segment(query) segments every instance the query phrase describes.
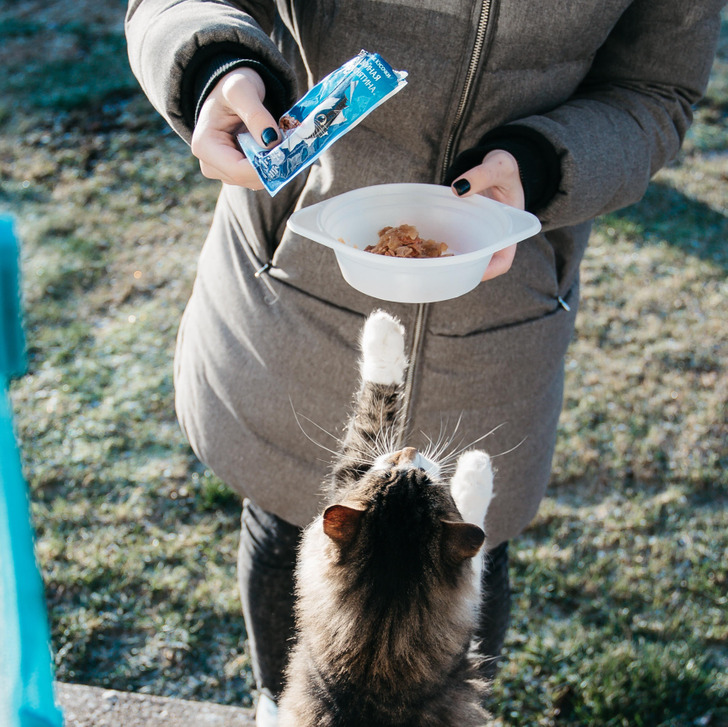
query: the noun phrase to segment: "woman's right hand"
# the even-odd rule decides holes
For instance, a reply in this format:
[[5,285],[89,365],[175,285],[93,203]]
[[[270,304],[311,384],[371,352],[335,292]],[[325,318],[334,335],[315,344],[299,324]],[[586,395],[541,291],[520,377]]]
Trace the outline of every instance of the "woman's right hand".
[[202,174],[209,179],[216,179],[225,183],[257,190],[263,188],[261,181],[250,163],[240,150],[235,138],[238,133],[248,130],[262,147],[272,148],[280,141],[280,133],[276,121],[264,106],[265,86],[259,74],[251,68],[239,68],[223,76],[206,99],[201,109],[191,142],[192,153],[199,159]]

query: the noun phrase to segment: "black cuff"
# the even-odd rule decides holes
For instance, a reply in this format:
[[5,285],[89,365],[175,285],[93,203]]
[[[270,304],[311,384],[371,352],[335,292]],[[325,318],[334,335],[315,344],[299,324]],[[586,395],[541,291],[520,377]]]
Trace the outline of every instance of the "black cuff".
[[247,67],[253,68],[261,76],[266,88],[264,105],[277,120],[293,103],[292,93],[266,65],[251,57],[245,58],[241,57],[246,50],[237,45],[228,43],[202,47],[191,60],[183,76],[182,89],[183,116],[187,125],[193,129],[197,121],[201,107],[219,80],[225,75],[236,68]]
[[557,192],[561,179],[561,167],[559,157],[551,142],[542,135],[529,127],[514,124],[497,128],[486,134],[474,148],[468,149],[458,155],[446,174],[445,183],[449,185],[457,178],[482,162],[485,155],[491,150],[502,149],[512,154],[517,161],[524,193],[526,210],[533,212],[545,207]]

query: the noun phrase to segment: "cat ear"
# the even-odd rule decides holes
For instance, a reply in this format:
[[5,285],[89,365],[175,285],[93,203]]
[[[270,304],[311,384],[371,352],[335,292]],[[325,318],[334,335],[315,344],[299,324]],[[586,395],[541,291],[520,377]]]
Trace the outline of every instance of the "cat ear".
[[323,515],[323,529],[325,534],[335,542],[340,545],[345,545],[351,542],[358,533],[361,519],[365,511],[344,505],[338,504],[331,506],[326,509]]
[[442,523],[444,531],[444,543],[447,553],[451,555],[455,560],[459,562],[475,556],[482,546],[485,540],[485,534],[483,530],[476,525],[469,523],[443,520]]

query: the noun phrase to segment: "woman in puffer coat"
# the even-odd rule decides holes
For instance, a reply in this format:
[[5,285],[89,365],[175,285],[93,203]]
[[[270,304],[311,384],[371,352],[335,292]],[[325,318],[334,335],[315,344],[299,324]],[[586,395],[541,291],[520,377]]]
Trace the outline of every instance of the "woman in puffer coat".
[[[365,316],[379,306],[399,317],[408,331],[409,376],[406,382],[406,439],[413,445],[459,420],[458,439],[471,442],[501,424],[484,445],[491,453],[510,452],[498,459],[495,497],[486,522],[490,554],[480,635],[484,655],[499,654],[509,614],[507,543],[529,524],[547,487],[562,396],[563,364],[578,305],[578,270],[594,217],[640,200],[652,175],[676,155],[691,120],[691,107],[705,90],[719,29],[722,0],[624,0],[534,3],[493,0],[327,0],[262,2],[185,0],[130,0],[126,26],[131,66],[153,105],[192,147],[204,175],[224,182],[212,225],[200,256],[195,285],[180,326],[175,364],[176,406],[180,422],[197,456],[245,499],[239,565],[240,585],[255,677],[272,715],[292,626],[292,573],[299,530],[317,514],[327,465],[298,427],[293,409],[331,433],[341,429],[357,382],[357,338]],[[495,257],[482,284],[459,299],[424,305],[384,304],[355,291],[343,281],[331,251],[285,229],[290,212],[351,189],[388,182],[453,183],[454,195],[484,194],[538,214],[543,232]],[[306,89],[363,49],[378,52],[395,68],[409,71],[408,86],[369,116],[273,198],[266,193],[232,139],[243,123],[262,145],[274,145],[279,136],[276,120]]]

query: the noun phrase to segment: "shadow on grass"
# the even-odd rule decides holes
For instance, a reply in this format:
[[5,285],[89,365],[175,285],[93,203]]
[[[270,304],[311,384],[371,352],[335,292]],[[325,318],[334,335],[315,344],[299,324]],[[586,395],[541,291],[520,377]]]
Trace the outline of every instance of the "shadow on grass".
[[[51,22],[47,19],[28,20],[20,15],[16,17],[8,15],[0,20],[0,59],[5,67],[0,83],[0,105],[5,111],[0,117],[12,114],[16,108],[33,109],[54,113],[93,106],[99,106],[108,101],[126,98],[138,92],[138,86],[131,72],[126,53],[126,42],[121,28],[108,28],[92,20],[70,18],[60,23]],[[114,17],[123,18],[123,4],[117,1],[118,9]]]
[[627,208],[601,217],[598,223],[603,228],[614,228],[637,246],[643,246],[663,242],[679,249],[686,254],[708,261],[721,267],[723,271],[728,270],[728,250],[724,244],[728,236],[728,216],[662,182],[653,182],[641,201]]
[[[173,620],[170,624],[160,619],[145,623],[134,614],[124,617],[122,608],[107,608],[100,610],[94,626],[83,633],[74,635],[63,648],[64,658],[59,667],[59,679],[119,690],[149,692],[200,699],[219,700],[223,694],[227,701],[249,706],[253,686],[250,671],[241,664],[238,669],[232,662],[235,654],[241,653],[246,636],[242,620],[238,615],[209,610],[203,613],[197,610],[193,620]],[[178,598],[174,608],[179,614],[189,610],[189,604]],[[170,599],[174,601],[176,593],[169,593]]]

